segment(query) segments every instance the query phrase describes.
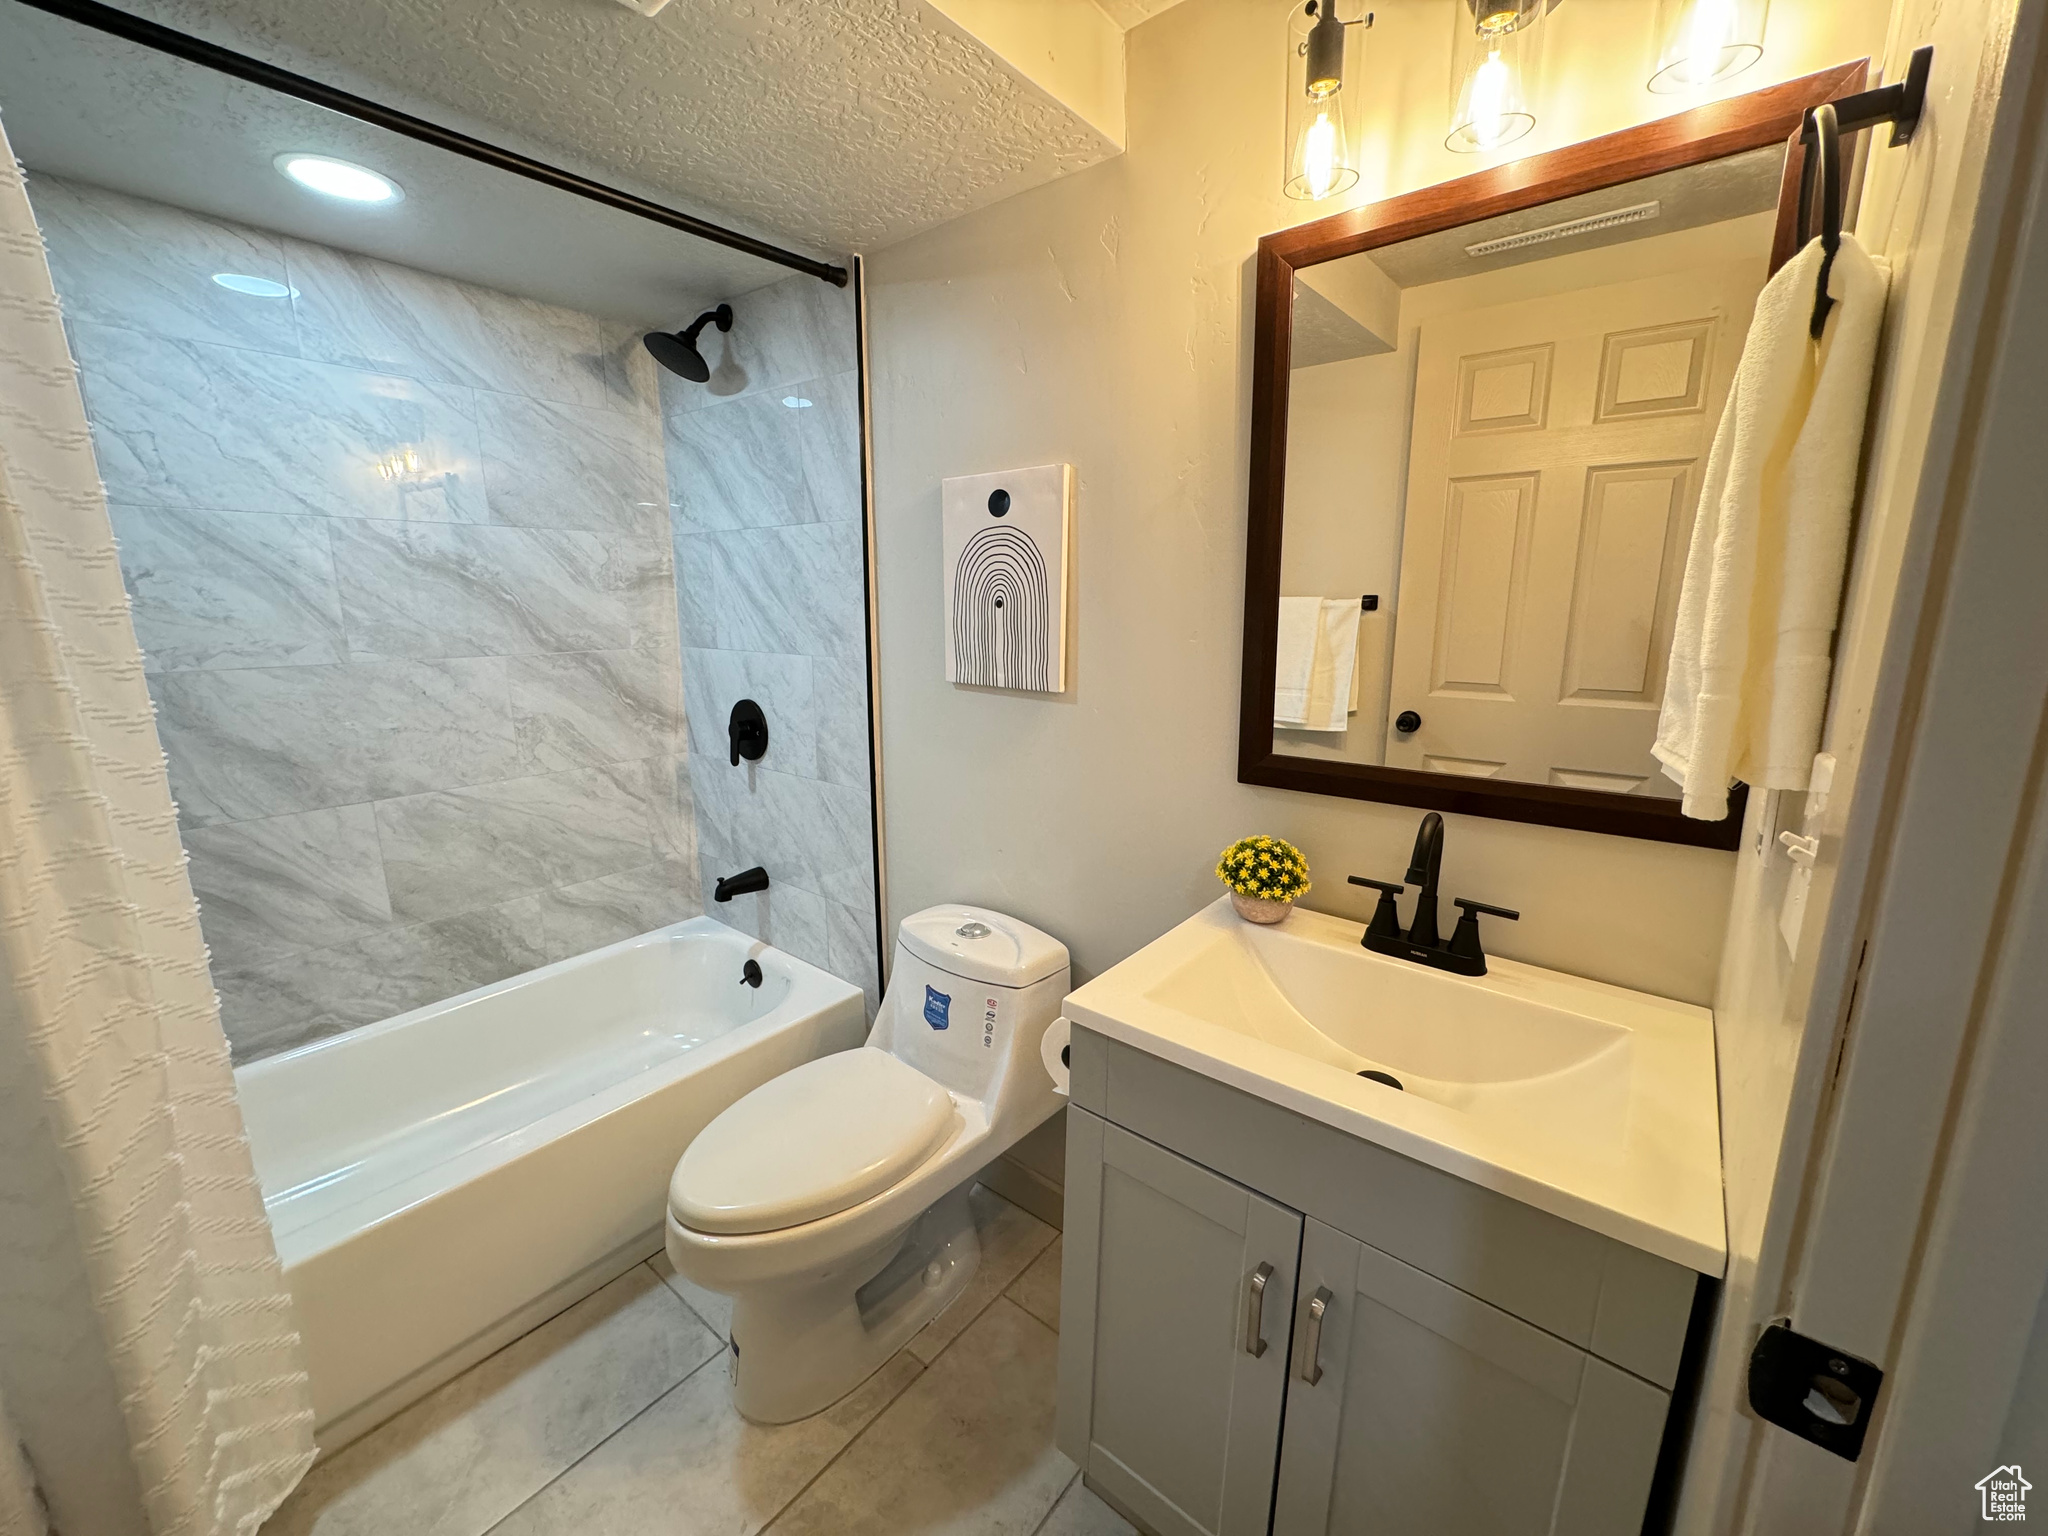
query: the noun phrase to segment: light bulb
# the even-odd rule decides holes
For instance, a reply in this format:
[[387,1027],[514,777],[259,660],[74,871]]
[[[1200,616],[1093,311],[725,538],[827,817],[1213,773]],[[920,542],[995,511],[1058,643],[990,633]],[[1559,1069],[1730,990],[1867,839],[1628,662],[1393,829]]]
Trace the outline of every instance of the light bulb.
[[1337,132],[1325,109],[1319,112],[1306,137],[1303,161],[1311,198],[1318,199],[1328,195],[1334,178]]
[[1475,72],[1470,97],[1471,132],[1481,147],[1490,147],[1504,140],[1508,129],[1506,105],[1511,85],[1511,74],[1497,50],[1493,50]]
[[1523,0],[1516,5],[1472,6],[1473,24],[1461,24],[1456,45],[1452,120],[1445,146],[1461,153],[1487,152],[1518,140],[1534,128],[1535,119],[1529,103],[1530,73],[1536,68],[1543,8],[1541,0]]
[[1670,93],[1695,89],[1740,72],[1761,57],[1767,0],[1663,0],[1659,16],[1657,65],[1648,86],[1653,92]]

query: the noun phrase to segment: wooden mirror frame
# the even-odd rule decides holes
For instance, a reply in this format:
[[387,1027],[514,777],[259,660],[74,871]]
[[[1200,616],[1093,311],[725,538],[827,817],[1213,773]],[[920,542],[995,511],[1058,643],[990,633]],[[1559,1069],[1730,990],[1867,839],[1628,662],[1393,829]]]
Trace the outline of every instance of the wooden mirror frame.
[[1807,109],[1863,90],[1868,61],[1859,60],[1640,126],[1530,157],[1267,235],[1257,251],[1248,525],[1238,779],[1243,783],[1720,849],[1734,849],[1740,840],[1747,786],[1735,785],[1727,817],[1716,823],[1684,818],[1678,800],[1510,781],[1465,780],[1444,774],[1275,753],[1273,718],[1284,508],[1293,286],[1296,269],[1673,170],[1784,143],[1787,149],[1769,269],[1773,274],[1795,251],[1802,152],[1797,130]]

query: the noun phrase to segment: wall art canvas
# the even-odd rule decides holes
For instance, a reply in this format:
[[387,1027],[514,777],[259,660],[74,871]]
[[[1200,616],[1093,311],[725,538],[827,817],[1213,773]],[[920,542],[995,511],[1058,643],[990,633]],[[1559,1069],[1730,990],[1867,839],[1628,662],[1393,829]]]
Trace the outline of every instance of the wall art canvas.
[[1054,464],[1013,471],[945,479],[942,504],[947,681],[1055,694],[1065,688],[1068,566],[1076,475],[1072,465]]

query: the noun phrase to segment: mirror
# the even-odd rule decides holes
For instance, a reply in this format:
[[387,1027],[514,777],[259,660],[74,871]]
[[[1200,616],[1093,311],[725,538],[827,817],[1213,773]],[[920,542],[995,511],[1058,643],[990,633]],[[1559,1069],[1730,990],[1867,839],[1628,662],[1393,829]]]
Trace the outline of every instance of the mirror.
[[1806,105],[1860,84],[1860,65],[1837,71],[1285,232],[1263,241],[1241,779],[1715,846],[1734,846],[1741,806],[1722,823],[1686,822],[1651,750],[1699,486],[1757,296],[1781,256],[1789,135]]

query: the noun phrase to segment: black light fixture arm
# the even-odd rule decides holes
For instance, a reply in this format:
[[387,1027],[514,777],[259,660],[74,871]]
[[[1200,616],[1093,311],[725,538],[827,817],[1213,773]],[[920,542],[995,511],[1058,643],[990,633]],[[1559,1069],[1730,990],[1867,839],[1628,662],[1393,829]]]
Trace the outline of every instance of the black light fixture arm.
[[519,176],[844,287],[850,279],[846,268],[811,258],[505,149],[94,0],[18,0],[34,8],[342,114]]

